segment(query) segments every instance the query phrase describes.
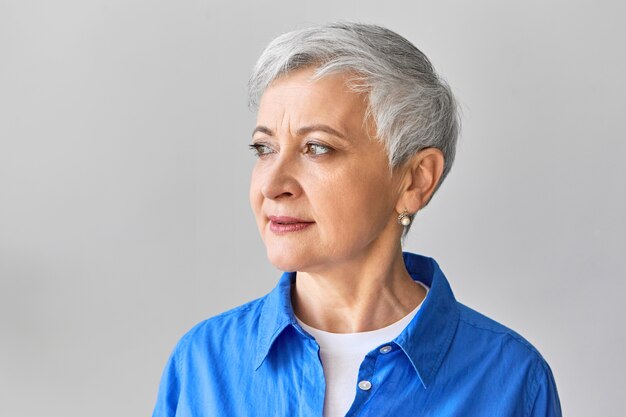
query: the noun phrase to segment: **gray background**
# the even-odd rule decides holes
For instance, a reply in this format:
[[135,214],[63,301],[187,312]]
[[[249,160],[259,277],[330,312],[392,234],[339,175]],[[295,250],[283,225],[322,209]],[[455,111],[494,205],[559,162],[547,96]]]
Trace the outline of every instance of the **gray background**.
[[246,82],[251,67],[267,41],[286,30],[344,18],[387,25],[412,41],[429,56],[440,73],[449,81],[463,106],[464,122],[456,166],[435,199],[418,217],[406,249],[436,257],[446,273],[459,300],[513,328],[537,346],[553,368],[566,416],[623,416],[625,407],[626,249],[624,166],[626,39],[623,1],[320,1],[301,5],[294,2],[124,1],[0,1],[0,416],[137,416],[151,414],[163,365],[178,338],[197,321],[267,293],[280,275],[267,261],[247,199],[250,171],[255,157],[246,149],[255,117],[246,107]]

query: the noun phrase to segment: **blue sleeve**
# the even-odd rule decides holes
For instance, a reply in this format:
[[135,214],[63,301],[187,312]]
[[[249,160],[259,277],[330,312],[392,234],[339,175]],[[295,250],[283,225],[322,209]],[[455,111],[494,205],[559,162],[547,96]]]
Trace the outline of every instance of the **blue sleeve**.
[[180,391],[180,379],[177,365],[176,348],[170,356],[163,372],[159,388],[157,400],[152,415],[154,417],[174,417],[176,413]]
[[535,399],[530,412],[529,417],[561,417],[562,415],[560,403],[556,386],[550,367],[544,362],[538,367]]

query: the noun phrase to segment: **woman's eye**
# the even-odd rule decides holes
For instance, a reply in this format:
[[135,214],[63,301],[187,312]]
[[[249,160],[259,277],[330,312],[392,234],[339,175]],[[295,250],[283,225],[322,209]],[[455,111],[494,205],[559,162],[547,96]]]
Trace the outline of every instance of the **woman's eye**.
[[255,156],[260,157],[269,154],[273,152],[271,148],[268,146],[264,144],[260,143],[257,143],[249,145],[249,148],[254,152]]
[[312,155],[320,155],[328,153],[331,149],[328,147],[320,144],[314,143],[308,143],[306,146],[307,152],[305,153],[308,153]]

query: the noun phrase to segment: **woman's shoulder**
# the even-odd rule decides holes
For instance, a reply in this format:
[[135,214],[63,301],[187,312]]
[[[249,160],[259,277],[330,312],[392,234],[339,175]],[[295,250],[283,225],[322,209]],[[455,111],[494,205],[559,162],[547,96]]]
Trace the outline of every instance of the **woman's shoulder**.
[[536,348],[525,338],[516,331],[481,313],[463,304],[458,303],[460,314],[459,318],[460,320],[461,329],[470,332],[476,337],[487,341],[492,340],[500,343],[504,340],[510,340],[515,347],[528,351],[529,354],[541,356]]
[[265,296],[248,302],[203,320],[192,327],[180,338],[175,348],[176,351],[191,351],[198,349],[205,351],[207,347],[213,347],[219,350],[225,346],[229,346],[252,342],[256,337],[264,301],[267,296]]
[[458,302],[460,313],[456,340],[463,346],[457,346],[462,349],[467,360],[473,358],[477,362],[487,363],[495,369],[505,366],[507,373],[516,368],[520,371],[536,374],[530,379],[547,377],[552,374],[549,365],[537,348],[523,336],[516,331],[481,313]]
[[454,342],[449,353],[450,365],[462,370],[467,369],[467,364],[472,364],[472,378],[482,384],[488,384],[504,398],[520,398],[516,393],[521,387],[528,414],[533,406],[538,410],[542,410],[546,407],[553,407],[550,412],[540,415],[560,415],[560,411],[555,382],[550,366],[534,345],[516,331],[462,304],[458,303],[460,313],[458,326]]

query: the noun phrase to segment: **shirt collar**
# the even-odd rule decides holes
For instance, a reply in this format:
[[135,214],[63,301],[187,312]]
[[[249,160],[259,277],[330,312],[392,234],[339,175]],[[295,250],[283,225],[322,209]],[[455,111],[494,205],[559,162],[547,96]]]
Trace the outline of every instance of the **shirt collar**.
[[281,277],[277,285],[264,299],[259,321],[257,347],[255,361],[255,370],[261,366],[274,342],[286,327],[297,323],[291,302],[291,286],[296,277],[296,272],[284,272]]
[[406,252],[403,255],[407,270],[413,279],[421,282],[430,287],[430,289],[417,314],[401,334],[394,340],[407,355],[425,388],[431,384],[450,346],[457,327],[460,315],[455,297],[445,276],[434,259]]
[[[404,251],[403,256],[406,268],[413,279],[421,282],[430,287],[428,294],[417,314],[404,330],[394,341],[406,354],[424,386],[428,387],[433,380],[453,339],[459,319],[459,313],[453,293],[445,276],[434,259],[410,253]],[[259,325],[255,365],[255,370],[260,367],[278,337],[288,325],[298,328],[291,302],[291,286],[297,276],[295,272],[283,273],[277,286],[264,299]]]

